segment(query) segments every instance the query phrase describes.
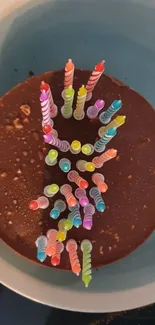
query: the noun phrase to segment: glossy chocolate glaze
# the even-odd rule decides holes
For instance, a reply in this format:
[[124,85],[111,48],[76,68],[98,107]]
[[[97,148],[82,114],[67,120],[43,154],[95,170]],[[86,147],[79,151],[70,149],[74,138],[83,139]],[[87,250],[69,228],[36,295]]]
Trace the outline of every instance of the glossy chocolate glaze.
[[[60,113],[60,109],[63,104],[61,96],[63,85],[64,71],[46,73],[38,77],[34,77],[12,89],[0,99],[0,193],[0,236],[4,241],[20,254],[36,262],[36,252],[35,241],[38,236],[45,233],[49,228],[57,228],[58,220],[53,220],[48,216],[55,200],[62,197],[60,193],[56,194],[54,198],[50,200],[50,207],[45,210],[31,211],[28,206],[30,201],[42,195],[44,186],[53,183],[60,185],[68,183],[66,174],[62,172],[58,166],[50,167],[46,165],[44,159],[51,146],[44,143],[41,125],[41,113],[39,100],[41,79],[48,82],[51,86],[54,99],[59,109],[59,115],[54,119],[55,127],[58,131],[60,139],[65,139],[70,142],[75,139],[79,140],[83,144],[88,142],[94,144],[100,124],[99,120],[90,121],[86,118],[79,122],[73,119],[64,120]],[[118,157],[110,161],[96,171],[103,173],[109,189],[103,196],[106,204],[106,209],[104,213],[96,212],[93,218],[93,228],[89,232],[82,227],[78,229],[74,228],[68,232],[67,238],[74,238],[79,243],[86,238],[90,239],[93,243],[92,260],[93,268],[110,263],[127,255],[140,245],[154,230],[155,223],[155,112],[149,103],[141,96],[133,90],[113,78],[103,75],[95,88],[92,100],[86,103],[86,108],[94,103],[96,99],[105,99],[106,109],[114,99],[121,99],[124,105],[118,115],[126,115],[126,123],[118,129],[118,134],[106,147],[118,149]],[[76,70],[74,81],[75,90],[85,83],[90,75],[89,71]],[[77,155],[59,152],[59,158],[66,157],[71,160],[73,170],[78,159],[85,159],[90,161],[91,157],[85,156],[81,153]],[[68,254],[65,249],[62,255],[61,263],[59,268],[70,269]],[[21,109],[21,105],[28,105],[30,109],[30,115],[25,115]],[[92,184],[90,173],[83,173],[82,176],[87,179],[91,188]],[[50,257],[42,264],[50,266]],[[67,209],[60,217],[67,217]],[[81,259],[81,252],[79,247],[78,252]],[[72,183],[73,189],[77,188]]]

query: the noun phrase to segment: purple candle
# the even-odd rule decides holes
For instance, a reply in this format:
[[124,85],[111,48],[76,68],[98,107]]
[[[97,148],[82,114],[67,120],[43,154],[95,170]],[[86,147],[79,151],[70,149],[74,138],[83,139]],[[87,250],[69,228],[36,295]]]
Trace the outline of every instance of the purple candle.
[[43,125],[49,125],[51,123],[50,118],[50,108],[49,99],[47,94],[45,90],[44,89],[41,93],[40,98],[41,108],[43,121]]
[[105,102],[102,100],[98,99],[95,103],[94,106],[89,106],[87,110],[87,116],[91,119],[92,119],[96,118],[101,109],[105,106]]

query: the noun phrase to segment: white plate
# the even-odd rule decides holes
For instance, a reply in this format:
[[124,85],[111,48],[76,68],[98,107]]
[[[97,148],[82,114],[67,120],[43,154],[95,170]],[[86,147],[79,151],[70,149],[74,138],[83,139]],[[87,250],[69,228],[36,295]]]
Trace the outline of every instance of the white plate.
[[[150,102],[155,103],[154,81],[155,69],[154,59],[155,53],[154,31],[155,27],[155,4],[153,0],[107,0],[78,0],[49,1],[44,0],[43,5],[39,6],[42,1],[24,0],[20,1],[6,0],[0,8],[0,90],[2,94],[14,85],[27,77],[29,69],[38,74],[46,70],[60,68],[69,57],[73,58],[78,67],[90,68],[103,57],[107,61],[106,72],[124,81],[148,98]],[[93,280],[87,291],[83,286],[81,280],[75,277],[71,273],[44,268],[29,262],[23,258],[18,256],[4,244],[0,244],[0,279],[3,284],[25,296],[45,304],[71,310],[93,312],[106,312],[123,310],[137,307],[151,303],[155,301],[155,258],[154,254],[155,236],[153,235],[146,243],[130,256],[112,265],[93,272]],[[17,11],[17,6],[21,7]],[[18,68],[18,72],[13,70]]]

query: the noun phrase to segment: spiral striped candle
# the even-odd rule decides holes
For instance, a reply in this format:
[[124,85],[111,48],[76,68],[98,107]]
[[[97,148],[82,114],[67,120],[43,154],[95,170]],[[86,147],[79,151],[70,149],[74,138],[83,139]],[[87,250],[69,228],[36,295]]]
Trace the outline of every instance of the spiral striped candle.
[[78,95],[77,99],[76,108],[73,113],[74,118],[77,120],[81,120],[83,119],[85,115],[84,108],[86,100],[87,91],[84,85],[81,85],[83,86],[79,88]]
[[75,240],[71,239],[67,241],[66,246],[66,250],[68,251],[69,255],[70,262],[72,271],[78,276],[80,274],[81,270],[81,268],[79,260],[77,253],[77,244]]
[[105,180],[103,175],[99,173],[94,173],[92,176],[92,180],[97,187],[98,189],[101,193],[105,193],[108,189],[108,187],[106,183],[103,181]]
[[81,149],[82,153],[88,156],[93,154],[94,150],[94,146],[92,144],[88,143],[87,143],[83,145]]
[[111,120],[112,116],[122,107],[122,101],[120,100],[114,100],[112,104],[110,106],[106,111],[101,113],[99,117],[99,118],[101,122],[101,123],[106,124],[108,124]]
[[72,59],[69,59],[65,66],[65,74],[64,85],[64,89],[68,88],[69,86],[73,86],[73,82],[74,72],[75,67],[72,61]]
[[68,173],[67,177],[70,182],[73,182],[77,184],[78,186],[79,187],[83,189],[86,189],[88,186],[89,185],[87,181],[81,177],[77,171],[73,170],[72,170]]
[[61,219],[58,223],[58,231],[56,239],[59,241],[57,242],[63,242],[66,238],[67,232],[64,227],[64,223],[66,219]]
[[54,208],[50,211],[50,217],[53,219],[58,219],[61,213],[65,211],[66,209],[66,205],[64,201],[60,199],[58,200],[56,200],[54,204]]
[[87,101],[91,99],[92,95],[92,92],[99,79],[104,71],[105,68],[104,67],[105,61],[102,61],[96,65],[92,73],[92,74],[89,79],[86,86],[87,91],[87,95],[86,99]]
[[74,96],[74,90],[71,85],[69,87],[64,90],[64,106],[62,106],[61,111],[63,117],[67,119],[69,119],[72,115],[73,108],[72,110],[72,108]]
[[50,124],[51,123],[50,116],[50,110],[49,99],[47,94],[45,90],[44,89],[41,93],[40,98],[41,108],[43,121],[42,122],[43,126],[46,125]]
[[59,149],[61,150],[59,151],[65,152],[69,151],[70,147],[70,146],[69,142],[65,140],[61,140],[55,137],[51,134],[45,134],[43,135],[44,139],[45,142],[54,146],[58,148]]
[[105,134],[108,129],[113,128],[117,128],[124,124],[126,119],[126,116],[118,116],[106,126],[102,126],[100,129],[99,127],[98,134],[101,138],[104,134]]
[[104,101],[99,99],[99,100],[96,101],[94,105],[95,106],[89,106],[87,110],[87,114],[88,118],[93,119],[95,119],[98,115],[98,114],[103,107],[105,106],[105,102]]
[[59,190],[59,186],[57,184],[53,183],[53,184],[45,186],[45,187],[43,191],[44,195],[48,197],[53,197]]
[[92,278],[92,268],[91,257],[92,245],[90,241],[85,239],[81,243],[81,249],[83,253],[82,271],[82,280],[84,283],[86,288],[89,284]]
[[42,235],[38,237],[35,243],[37,248],[37,259],[41,262],[42,262],[46,259],[47,255],[46,253],[47,241],[47,237]]
[[86,195],[86,191],[84,189],[78,188],[75,190],[75,195],[79,200],[79,202],[82,207],[86,206],[89,202],[89,201]]
[[94,148],[96,152],[103,152],[105,150],[106,144],[117,134],[117,130],[116,128],[112,128],[108,130],[107,131],[101,139],[97,141],[94,145]]
[[41,83],[40,89],[41,91],[45,90],[47,93],[49,99],[50,109],[50,114],[51,118],[52,118],[56,117],[58,113],[58,109],[56,105],[54,103],[53,97],[51,91],[49,84],[48,84],[43,81]]
[[61,186],[60,189],[61,194],[64,195],[65,198],[69,207],[72,207],[76,205],[77,203],[77,201],[72,192],[72,188],[69,184],[65,184]]
[[93,223],[93,219],[92,219],[94,212],[95,214],[95,209],[93,205],[91,204],[87,204],[84,208],[84,216],[83,223],[83,227],[88,230],[91,230]]
[[51,259],[51,264],[54,266],[56,266],[60,264],[61,256],[62,251],[63,253],[64,248],[64,244],[60,242],[56,242],[56,245],[55,252]]
[[112,159],[116,157],[117,153],[117,150],[115,149],[110,149],[108,150],[99,156],[93,158],[92,162],[93,162],[96,168],[101,168],[106,161],[107,163],[107,161]]
[[95,203],[95,204],[97,211],[102,212],[104,212],[105,208],[105,204],[99,191],[97,187],[94,187],[90,189],[89,193],[90,197],[92,197]]
[[65,219],[64,224],[64,228],[66,231],[70,231],[68,230],[72,229],[73,225],[73,221],[74,217],[72,213],[69,213],[68,217],[66,218],[68,219]]
[[51,257],[52,256],[55,254],[56,242],[57,230],[55,229],[49,229],[47,232],[46,237],[47,235],[48,242],[47,240],[47,245],[46,252],[47,256]]
[[71,212],[72,217],[73,215],[73,226],[77,227],[75,228],[79,228],[79,227],[82,223],[82,221],[79,208],[79,204],[77,204],[73,207],[69,207],[69,208]]

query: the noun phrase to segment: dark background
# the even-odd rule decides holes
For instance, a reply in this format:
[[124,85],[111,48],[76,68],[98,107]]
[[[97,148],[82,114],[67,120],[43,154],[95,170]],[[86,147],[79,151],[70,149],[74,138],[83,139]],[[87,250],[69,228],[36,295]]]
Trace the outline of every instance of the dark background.
[[41,305],[37,303],[31,301],[13,292],[6,288],[1,285],[0,288],[0,325],[61,325],[65,324],[68,325],[132,325],[145,325],[143,324],[154,325],[155,323],[155,305],[147,306],[147,307],[125,312],[114,313],[100,314],[95,314],[77,313],[66,311],[61,310]]

